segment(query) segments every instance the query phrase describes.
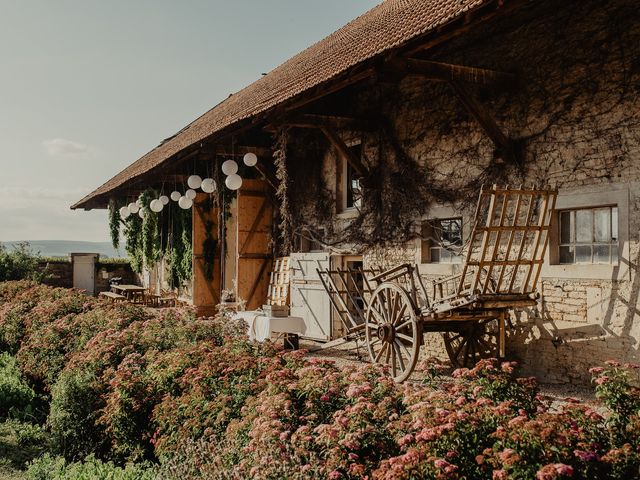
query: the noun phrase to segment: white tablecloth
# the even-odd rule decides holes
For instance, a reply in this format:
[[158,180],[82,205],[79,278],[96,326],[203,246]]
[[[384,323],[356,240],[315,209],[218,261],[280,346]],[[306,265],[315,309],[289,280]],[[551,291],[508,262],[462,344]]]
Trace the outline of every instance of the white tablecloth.
[[276,317],[266,316],[262,311],[245,311],[237,313],[236,317],[244,320],[248,325],[248,335],[250,340],[256,340],[260,342],[270,338],[272,332],[281,333],[305,334],[306,330],[306,326],[303,317]]

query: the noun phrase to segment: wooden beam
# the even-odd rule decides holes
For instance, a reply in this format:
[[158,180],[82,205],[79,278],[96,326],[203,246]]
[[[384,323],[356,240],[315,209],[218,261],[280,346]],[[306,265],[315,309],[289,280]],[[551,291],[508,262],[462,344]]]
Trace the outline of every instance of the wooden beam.
[[321,127],[320,129],[327,138],[331,144],[336,150],[340,156],[346,160],[360,177],[364,177],[368,176],[368,170],[362,162],[360,158],[355,157],[341,138],[329,127]]
[[485,132],[491,139],[497,147],[497,152],[503,159],[511,161],[514,160],[514,151],[513,142],[504,134],[486,108],[476,100],[466,87],[459,82],[451,80],[450,84],[461,102],[467,110],[478,122]]
[[230,147],[221,145],[217,145],[214,149],[215,155],[226,156],[243,156],[247,153],[255,153],[259,157],[263,157],[270,158],[272,154],[271,148],[267,147],[253,146],[238,146]]
[[254,167],[261,175],[268,184],[272,187],[274,191],[277,191],[278,189],[279,182],[275,175],[270,171],[266,165],[260,163],[260,160]]
[[310,114],[300,114],[289,118],[285,119],[280,122],[275,122],[266,127],[272,131],[276,131],[278,127],[285,126],[300,128],[316,128],[327,127],[340,130],[365,131],[373,131],[374,127],[371,122],[367,122],[356,118],[330,115]]
[[425,77],[429,79],[441,81],[454,81],[471,83],[483,85],[494,85],[511,86],[516,84],[517,78],[514,74],[487,69],[411,58],[397,58],[389,61],[384,64],[383,69],[384,73],[398,74],[402,76],[411,75],[417,75]]

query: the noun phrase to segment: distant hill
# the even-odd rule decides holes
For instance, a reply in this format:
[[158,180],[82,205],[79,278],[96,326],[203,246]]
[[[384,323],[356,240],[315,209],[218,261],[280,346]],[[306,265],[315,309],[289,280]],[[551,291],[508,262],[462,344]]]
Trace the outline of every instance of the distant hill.
[[[99,253],[102,258],[118,258],[126,256],[121,246],[122,254],[114,249],[110,242],[65,241],[57,240],[39,240],[27,241],[34,252],[46,257],[65,257],[72,253]],[[1,243],[10,249],[20,241],[10,241]]]

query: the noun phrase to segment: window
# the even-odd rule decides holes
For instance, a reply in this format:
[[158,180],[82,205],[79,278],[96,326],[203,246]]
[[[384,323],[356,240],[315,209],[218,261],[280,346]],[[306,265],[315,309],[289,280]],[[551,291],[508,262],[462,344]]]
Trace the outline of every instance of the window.
[[559,211],[559,264],[618,264],[618,210],[617,206],[604,207],[566,210]]
[[422,226],[422,263],[462,263],[462,258],[461,252],[463,243],[462,220],[461,216],[456,218],[440,219],[425,221]]
[[[346,181],[346,200],[345,207],[346,209],[353,208],[360,208],[362,204],[360,178],[358,177],[351,164],[347,162],[346,167],[346,173],[345,177]],[[350,152],[357,158],[361,158],[361,145],[357,144],[349,147]]]

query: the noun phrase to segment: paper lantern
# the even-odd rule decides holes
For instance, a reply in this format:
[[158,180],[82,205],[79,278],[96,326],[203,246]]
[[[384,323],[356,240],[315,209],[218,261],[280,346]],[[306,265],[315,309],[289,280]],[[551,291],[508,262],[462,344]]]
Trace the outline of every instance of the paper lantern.
[[133,214],[139,213],[138,212],[140,208],[138,204],[134,202],[131,202],[128,206],[128,210]]
[[200,188],[202,181],[201,177],[198,175],[192,175],[188,178],[187,182],[188,186],[192,189],[195,189]]
[[143,220],[146,215],[146,211],[145,208],[140,208],[138,212],[139,217]]
[[234,173],[230,175],[225,179],[225,183],[227,187],[231,190],[237,190],[241,187],[242,183],[242,179],[239,175]]
[[225,160],[227,161],[223,162],[221,168],[222,168],[222,172],[226,175],[232,175],[237,173],[238,169],[238,164],[233,160]]
[[197,194],[195,191],[195,190],[190,189],[185,192],[185,196],[191,200],[195,199],[197,195]]
[[170,196],[172,200],[177,202],[182,197],[181,193],[177,191],[173,191]]
[[192,207],[193,203],[192,199],[189,198],[185,196],[183,196],[178,200],[178,205],[183,209],[188,209]]
[[150,202],[150,208],[152,212],[158,213],[162,210],[164,206],[162,202],[158,199],[155,199]]
[[243,158],[243,160],[244,164],[250,167],[256,166],[257,162],[257,157],[254,153],[248,152],[250,153],[245,154]]
[[202,182],[201,187],[202,191],[206,193],[211,193],[215,191],[216,190],[216,186],[215,181],[211,178],[205,178]]
[[159,197],[159,199],[163,205],[167,205],[168,204],[170,200],[168,199],[170,198],[165,195],[163,195]]
[[125,219],[129,216],[131,212],[129,210],[128,206],[124,206],[119,209],[120,218]]

